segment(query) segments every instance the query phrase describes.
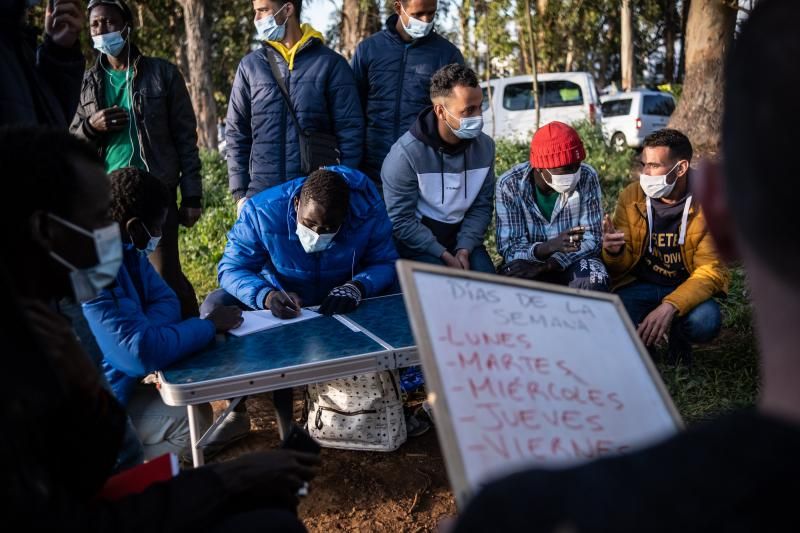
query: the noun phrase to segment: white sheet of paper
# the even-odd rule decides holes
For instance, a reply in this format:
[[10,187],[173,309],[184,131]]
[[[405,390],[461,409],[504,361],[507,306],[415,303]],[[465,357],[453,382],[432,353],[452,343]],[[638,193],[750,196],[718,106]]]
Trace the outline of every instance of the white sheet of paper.
[[302,308],[300,316],[292,319],[282,319],[275,317],[269,310],[248,311],[244,311],[242,315],[244,319],[242,325],[235,329],[229,331],[229,333],[235,336],[243,336],[268,329],[306,320],[319,317],[318,313]]

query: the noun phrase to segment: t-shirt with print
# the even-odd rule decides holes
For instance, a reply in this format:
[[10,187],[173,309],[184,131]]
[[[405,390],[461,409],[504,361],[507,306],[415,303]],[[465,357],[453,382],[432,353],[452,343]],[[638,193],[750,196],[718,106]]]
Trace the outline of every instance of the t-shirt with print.
[[130,118],[127,127],[117,132],[109,133],[105,153],[106,171],[111,172],[122,167],[133,166],[141,169],[145,168],[141,157],[136,124],[131,111],[131,99],[130,90],[134,73],[132,67],[127,71],[106,70],[105,77],[105,96],[107,107],[116,106],[126,110]]
[[639,280],[665,286],[676,286],[681,284],[689,277],[682,256],[681,247],[678,243],[680,235],[680,228],[686,200],[685,198],[674,204],[668,204],[656,199],[651,200],[653,219],[651,239],[652,250],[645,243],[645,249],[642,257],[637,265],[634,273]]

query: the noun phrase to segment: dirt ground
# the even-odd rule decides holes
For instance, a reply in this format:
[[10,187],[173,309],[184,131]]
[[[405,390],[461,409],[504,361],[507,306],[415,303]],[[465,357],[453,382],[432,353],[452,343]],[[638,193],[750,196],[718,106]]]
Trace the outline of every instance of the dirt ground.
[[[323,449],[321,467],[299,509],[300,517],[311,532],[345,531],[350,532],[415,532],[434,531],[439,520],[455,514],[455,501],[450,489],[435,430],[431,429],[426,434],[409,440],[394,453],[365,452]],[[247,406],[251,419],[251,434],[214,458],[214,462],[230,459],[247,452],[272,449],[278,446],[279,440],[274,411],[269,393],[248,397]],[[299,419],[302,406],[296,389],[295,414]],[[214,411],[224,408],[224,404],[217,402]]]

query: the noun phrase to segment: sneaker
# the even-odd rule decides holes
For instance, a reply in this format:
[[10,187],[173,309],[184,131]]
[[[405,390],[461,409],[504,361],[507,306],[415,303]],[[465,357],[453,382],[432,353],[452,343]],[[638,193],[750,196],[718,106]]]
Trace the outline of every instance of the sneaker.
[[224,447],[247,436],[250,432],[251,421],[248,413],[244,412],[233,411],[215,428],[206,441],[204,449],[208,451],[216,449],[220,450]]
[[405,418],[406,424],[407,436],[411,438],[420,436],[426,433],[431,427],[429,423],[412,414],[408,414]]

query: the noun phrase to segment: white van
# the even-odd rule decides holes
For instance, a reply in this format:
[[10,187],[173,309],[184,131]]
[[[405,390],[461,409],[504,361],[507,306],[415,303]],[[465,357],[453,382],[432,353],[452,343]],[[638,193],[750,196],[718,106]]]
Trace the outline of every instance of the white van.
[[637,148],[641,146],[646,136],[656,131],[666,127],[675,108],[675,98],[669,93],[652,90],[633,90],[602,97],[601,107],[603,115],[602,129],[605,139],[615,150],[620,151],[627,147]]
[[[495,138],[508,137],[523,140],[529,140],[535,128],[535,111],[532,85],[533,75],[523,75],[513,77],[490,80],[491,96],[490,102],[486,81],[480,84],[484,93],[483,107],[484,125],[483,132]],[[593,122],[601,119],[600,103],[593,76],[586,72],[566,72],[538,74],[540,117],[540,125],[556,120],[569,124],[587,119]]]

